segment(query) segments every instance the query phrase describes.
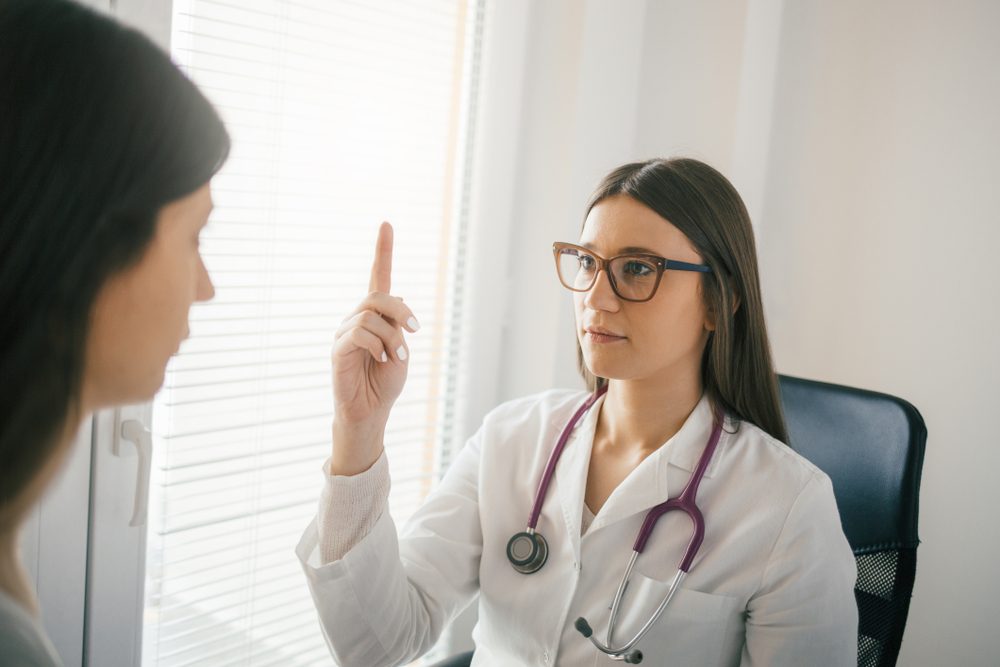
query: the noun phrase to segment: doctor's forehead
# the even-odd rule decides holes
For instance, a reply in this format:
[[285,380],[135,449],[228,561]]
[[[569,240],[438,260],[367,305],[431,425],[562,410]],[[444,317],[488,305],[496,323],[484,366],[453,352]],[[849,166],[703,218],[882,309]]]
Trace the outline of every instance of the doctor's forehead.
[[698,255],[690,241],[679,229],[647,206],[625,195],[616,195],[602,200],[592,208],[586,219],[580,238],[580,244],[604,256],[633,253],[648,253],[665,256],[675,259],[697,259]]

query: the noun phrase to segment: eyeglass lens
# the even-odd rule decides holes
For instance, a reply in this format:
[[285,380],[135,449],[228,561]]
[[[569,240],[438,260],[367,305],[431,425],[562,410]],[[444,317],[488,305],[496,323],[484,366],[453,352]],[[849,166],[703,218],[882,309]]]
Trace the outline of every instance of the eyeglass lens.
[[[650,297],[656,286],[658,269],[654,262],[646,258],[625,256],[613,259],[609,264],[609,270],[612,275],[612,285],[618,295],[627,299],[643,300]],[[587,291],[593,286],[598,270],[598,261],[594,256],[574,249],[564,249],[559,254],[558,268],[561,282],[568,288],[579,291]]]

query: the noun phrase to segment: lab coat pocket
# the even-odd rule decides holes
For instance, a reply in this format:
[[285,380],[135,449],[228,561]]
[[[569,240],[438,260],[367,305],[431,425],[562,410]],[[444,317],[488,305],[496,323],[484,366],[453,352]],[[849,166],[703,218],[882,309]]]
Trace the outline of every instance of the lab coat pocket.
[[[739,663],[739,637],[742,624],[737,622],[742,612],[739,598],[707,593],[685,588],[683,582],[661,616],[637,645],[644,655],[646,664],[669,665],[729,666]],[[619,613],[619,619],[614,636],[614,645],[619,646],[631,640],[653,615],[669,590],[670,582],[653,579],[634,570]]]

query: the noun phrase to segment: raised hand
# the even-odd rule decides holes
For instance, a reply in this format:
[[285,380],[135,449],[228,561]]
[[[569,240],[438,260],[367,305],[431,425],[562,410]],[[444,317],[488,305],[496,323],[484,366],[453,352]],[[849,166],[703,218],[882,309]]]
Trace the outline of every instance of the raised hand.
[[334,404],[333,451],[331,470],[333,474],[350,475],[365,471],[380,456],[385,425],[391,408],[404,386],[408,368],[408,351],[403,335],[403,328],[414,333],[419,327],[416,318],[401,298],[390,295],[393,242],[393,230],[388,222],[380,226],[371,275],[369,293],[344,321],[336,333],[331,357]]

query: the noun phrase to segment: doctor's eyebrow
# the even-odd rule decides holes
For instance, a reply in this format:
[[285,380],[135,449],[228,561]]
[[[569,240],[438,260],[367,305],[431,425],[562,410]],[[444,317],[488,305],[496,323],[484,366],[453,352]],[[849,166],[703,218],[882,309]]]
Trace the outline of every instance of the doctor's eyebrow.
[[[648,248],[637,246],[628,246],[620,249],[613,255],[629,254],[631,253],[648,254],[660,257],[664,255],[657,251]],[[579,245],[590,250],[594,250],[596,253],[596,249],[592,243],[584,242]]]

